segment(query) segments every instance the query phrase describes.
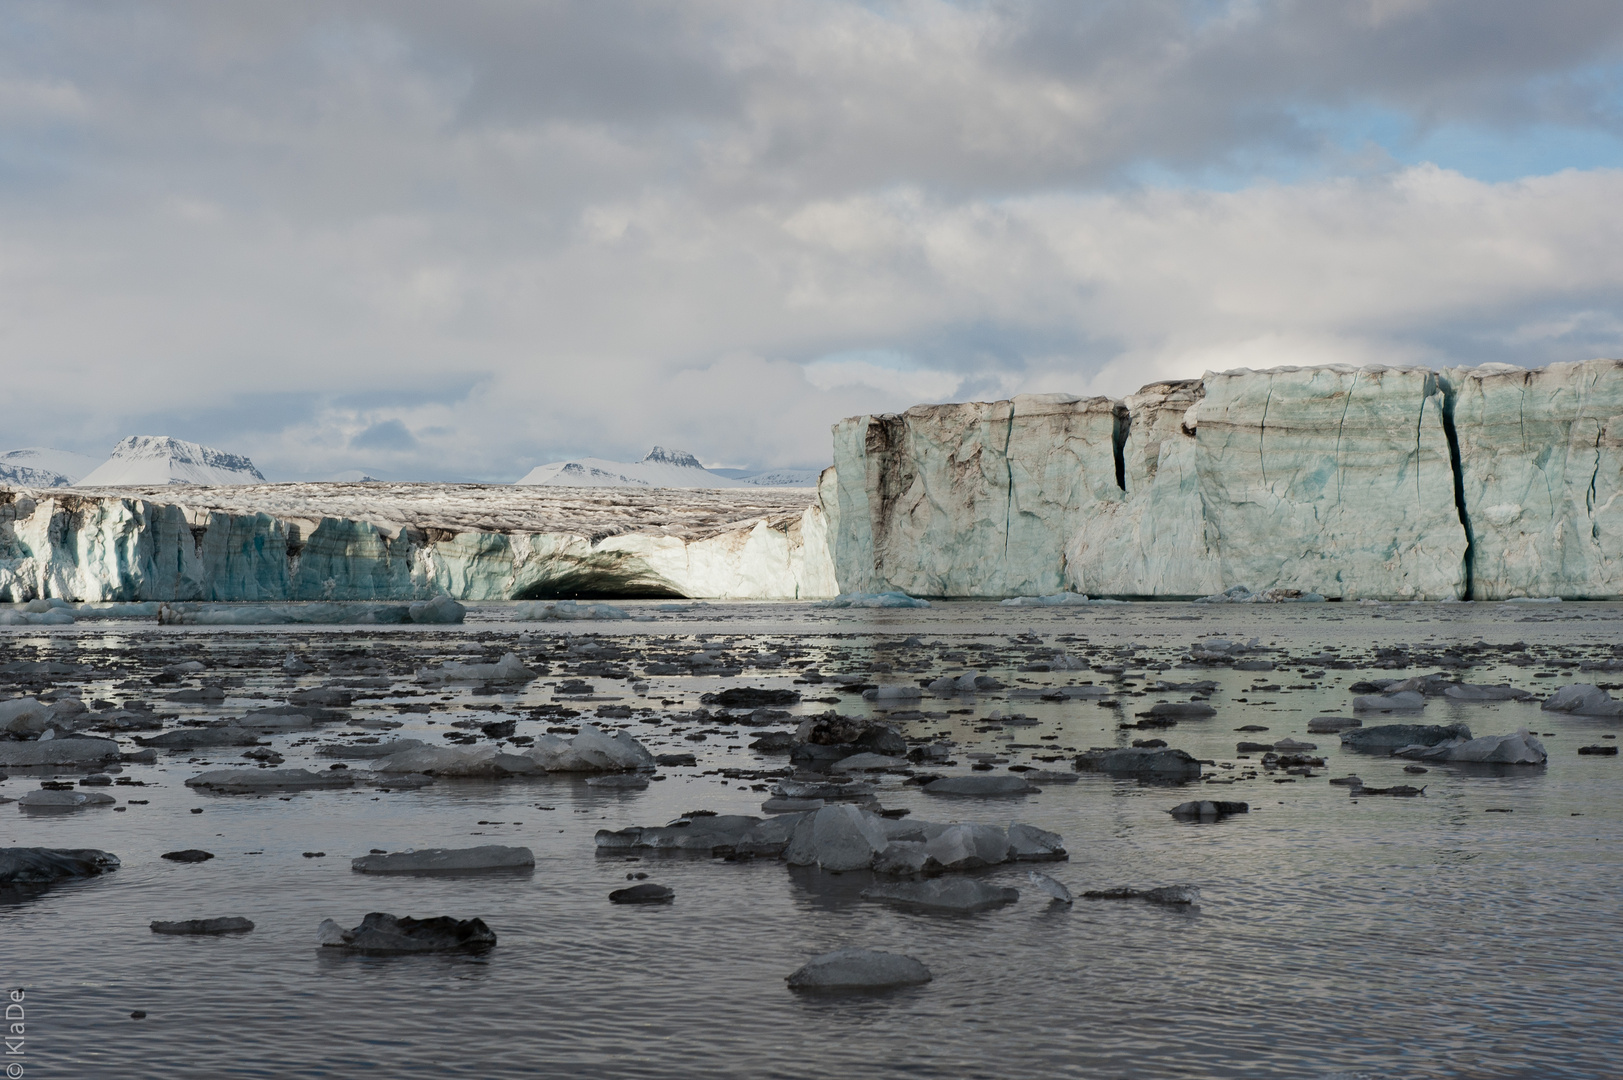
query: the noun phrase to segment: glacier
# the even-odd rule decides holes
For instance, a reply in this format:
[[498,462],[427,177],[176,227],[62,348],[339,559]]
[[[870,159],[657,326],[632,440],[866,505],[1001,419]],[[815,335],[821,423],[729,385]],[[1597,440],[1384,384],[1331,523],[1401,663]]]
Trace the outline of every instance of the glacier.
[[1582,363],[1559,363],[1535,371],[1496,364],[1446,371],[1444,379],[1454,426],[1459,434],[1459,481],[1471,534],[1471,594],[1484,600],[1529,597],[1615,597],[1623,595],[1623,369],[1623,361],[1595,360]]
[[[1529,370],[1501,365],[1443,369],[1393,365],[1245,368],[1150,384],[1121,400],[1061,394],[1019,395],[1004,401],[939,404],[845,419],[832,427],[834,465],[820,473],[815,489],[772,488],[704,471],[693,456],[659,449],[609,486],[565,486],[562,470],[521,485],[238,483],[185,487],[170,469],[146,482],[104,487],[0,487],[0,600],[145,601],[409,601],[443,594],[458,600],[636,596],[706,599],[814,599],[892,594],[915,598],[1067,598],[1422,600],[1623,599],[1623,360],[1594,360]],[[60,618],[45,610],[16,616],[25,621]]]
[[1024,394],[1007,401],[917,406],[902,413],[852,417],[833,428],[835,466],[820,485],[841,590],[939,597],[1004,597],[1064,592],[1119,598],[1199,598],[1233,589],[1339,600],[1619,599],[1623,590],[1623,360],[1596,360],[1530,370],[1498,365],[1447,369],[1378,365],[1241,369],[1149,385],[1123,400]]
[[541,599],[564,596],[662,596],[723,599],[820,598],[837,594],[824,515],[809,493],[747,486],[735,491],[520,488],[505,485],[343,484],[322,483],[61,490],[0,488],[0,600],[59,598],[76,602],[211,601],[401,601],[447,595],[458,600]]
[[130,436],[119,442],[107,460],[76,481],[75,485],[88,488],[181,484],[217,485],[266,482],[248,458],[166,436]]

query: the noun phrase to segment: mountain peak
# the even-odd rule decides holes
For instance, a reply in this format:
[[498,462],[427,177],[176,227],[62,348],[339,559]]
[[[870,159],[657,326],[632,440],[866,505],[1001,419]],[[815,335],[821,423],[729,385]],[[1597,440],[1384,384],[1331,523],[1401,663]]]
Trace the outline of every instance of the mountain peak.
[[96,467],[96,459],[72,452],[42,447],[30,447],[0,453],[0,483],[39,488],[69,486]]
[[645,463],[665,464],[683,468],[704,469],[697,458],[690,453],[678,450],[668,450],[656,444],[642,460]]
[[263,483],[265,478],[247,457],[166,436],[130,436],[120,441],[107,461],[81,479],[78,486],[135,486],[177,484],[228,484]]

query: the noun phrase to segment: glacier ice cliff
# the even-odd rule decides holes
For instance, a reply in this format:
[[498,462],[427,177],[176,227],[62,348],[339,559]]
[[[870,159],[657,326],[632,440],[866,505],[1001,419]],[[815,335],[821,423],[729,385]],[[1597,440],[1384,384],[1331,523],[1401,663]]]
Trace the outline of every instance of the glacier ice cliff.
[[712,491],[515,488],[502,485],[370,484],[295,484],[57,490],[0,489],[0,599],[55,597],[78,601],[211,600],[215,601],[404,600],[445,594],[462,600],[529,599],[574,595],[673,596],[704,598],[809,598],[837,594],[823,513],[808,493],[758,488]]
[[1447,371],[1445,378],[1454,427],[1459,437],[1459,482],[1471,532],[1472,596],[1488,600],[1524,596],[1623,597],[1623,368],[1623,361],[1596,360],[1528,370],[1499,365]]
[[[1065,542],[1101,506],[1125,498],[1116,478],[1113,447],[1126,412],[1110,399],[1052,395],[1020,395],[1009,401],[914,407],[901,414],[847,419],[834,427],[835,477],[832,494],[837,574],[843,592],[875,593],[896,590],[924,596],[1002,596],[1055,593],[1067,585]],[[819,489],[826,507],[831,498],[827,481]]]
[[1122,401],[1043,394],[990,403],[918,406],[899,414],[853,417],[834,427],[835,470],[821,482],[840,588],[849,591],[996,597],[1071,591],[1098,596],[1197,597],[1232,588],[1298,590],[1337,599],[1623,598],[1623,361],[1599,360],[1526,371],[1500,365],[1446,370],[1393,366],[1245,369],[1150,385]]
[[895,593],[928,597],[1198,598],[1240,587],[1264,596],[1320,595],[1331,600],[1623,599],[1623,360],[1599,360],[1527,370],[1498,365],[1444,370],[1396,366],[1245,369],[1152,384],[1122,400],[1046,393],[1004,401],[916,406],[902,413],[853,417],[833,427],[834,461],[812,491],[739,484],[731,488],[497,486],[412,484],[253,484],[54,489],[0,487],[0,599],[102,601],[412,600],[443,594],[462,600],[629,596],[764,599]]

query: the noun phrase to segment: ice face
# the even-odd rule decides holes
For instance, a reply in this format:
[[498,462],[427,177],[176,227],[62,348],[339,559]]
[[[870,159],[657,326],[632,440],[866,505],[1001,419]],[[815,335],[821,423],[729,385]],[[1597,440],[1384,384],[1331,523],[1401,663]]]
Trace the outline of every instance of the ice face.
[[[624,493],[446,485],[292,484],[211,488],[165,485],[58,496],[46,491],[0,492],[0,599],[25,600],[45,596],[87,601],[246,601],[261,605],[285,601],[411,601],[445,594],[459,600],[525,599],[578,592],[723,598],[821,598],[836,594],[824,515],[809,493],[742,486],[737,492],[650,489],[629,500]],[[30,623],[71,617],[48,611],[41,614],[1,613]]]
[[915,407],[902,414],[850,418],[834,428],[836,468],[819,490],[834,533],[834,556],[841,589],[876,593],[896,589],[923,596],[1039,596],[1064,592],[1096,596],[1199,597],[1237,586],[1257,595],[1414,600],[1623,597],[1623,360],[1598,360],[1528,371],[1498,365],[1440,372],[1422,368],[1341,366],[1234,371],[1146,387],[1122,402],[1047,396],[1000,402]]

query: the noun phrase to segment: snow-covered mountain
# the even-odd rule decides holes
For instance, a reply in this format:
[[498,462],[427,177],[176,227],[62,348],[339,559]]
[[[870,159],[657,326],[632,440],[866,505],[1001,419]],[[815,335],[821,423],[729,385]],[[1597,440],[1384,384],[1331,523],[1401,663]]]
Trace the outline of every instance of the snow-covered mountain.
[[711,470],[750,485],[769,487],[816,487],[822,469],[773,469],[758,471],[727,469]]
[[39,488],[70,486],[97,466],[97,459],[85,455],[45,447],[31,447],[0,453],[0,483]]
[[121,441],[107,460],[77,482],[80,487],[184,484],[223,485],[262,483],[266,480],[246,456],[230,454],[194,443],[161,436],[131,436]]
[[678,488],[730,488],[746,486],[744,482],[705,469],[693,455],[682,451],[672,451],[656,446],[640,462],[626,463],[594,458],[584,458],[538,466],[516,483],[520,485],[569,486],[587,487],[616,486]]

